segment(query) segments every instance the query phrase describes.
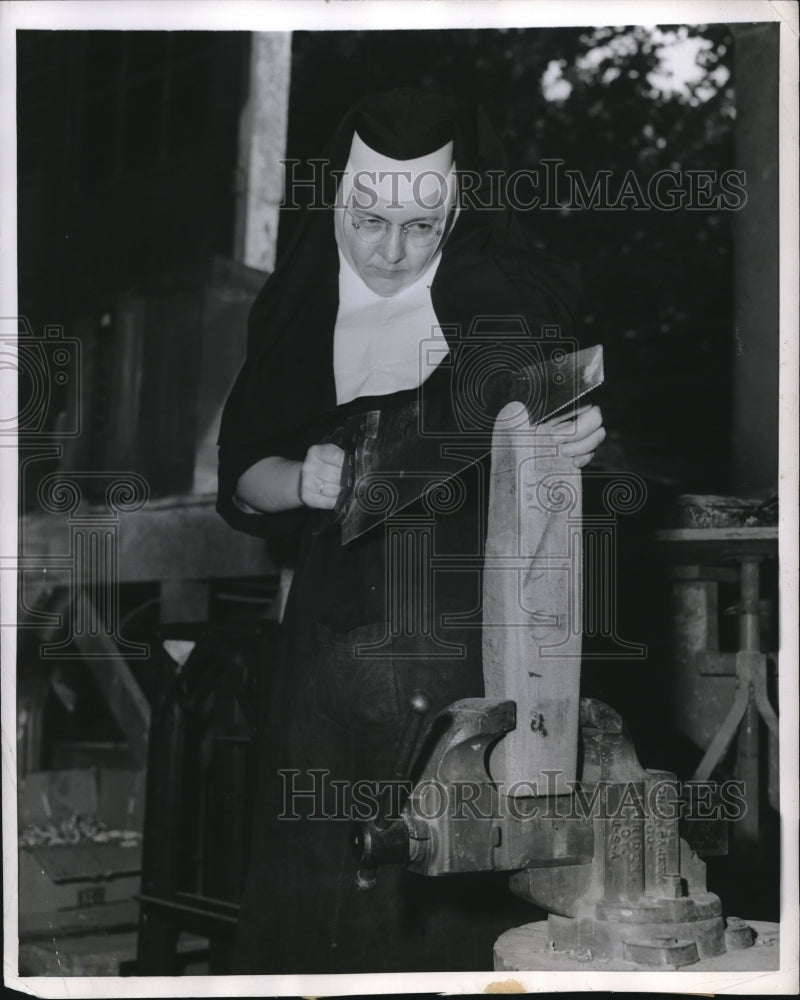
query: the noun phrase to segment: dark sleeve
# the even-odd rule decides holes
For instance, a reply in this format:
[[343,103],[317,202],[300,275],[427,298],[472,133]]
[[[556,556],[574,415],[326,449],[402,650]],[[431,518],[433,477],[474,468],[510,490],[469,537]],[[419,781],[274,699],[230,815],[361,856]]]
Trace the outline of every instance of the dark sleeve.
[[218,442],[218,485],[216,510],[232,528],[273,543],[288,535],[295,536],[305,520],[306,508],[269,513],[254,512],[235,500],[236,487],[240,478],[245,471],[262,459],[273,456],[302,460],[308,448],[301,434],[288,434],[284,436],[270,436],[258,428],[262,395],[271,392],[268,385],[258,392],[253,389],[252,367],[248,359],[243,366],[230,392],[222,414]]
[[293,535],[301,528],[305,517],[305,508],[268,513],[248,512],[234,500],[237,483],[242,474],[259,460],[273,455],[300,460],[304,457],[304,451],[299,454],[285,454],[290,449],[285,447],[280,450],[271,449],[267,446],[237,446],[227,445],[219,448],[218,487],[216,510],[232,528],[272,541],[279,540],[282,536]]

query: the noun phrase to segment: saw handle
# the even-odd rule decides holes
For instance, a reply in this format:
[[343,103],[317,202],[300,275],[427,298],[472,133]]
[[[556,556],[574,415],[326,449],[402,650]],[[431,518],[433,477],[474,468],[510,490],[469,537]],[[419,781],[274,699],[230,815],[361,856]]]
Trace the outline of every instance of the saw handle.
[[340,483],[340,490],[335,507],[329,516],[331,524],[338,525],[342,523],[352,501],[356,475],[356,452],[358,444],[365,432],[367,420],[366,413],[349,417],[344,425],[333,431],[325,440],[338,446],[344,451],[344,460],[341,472]]

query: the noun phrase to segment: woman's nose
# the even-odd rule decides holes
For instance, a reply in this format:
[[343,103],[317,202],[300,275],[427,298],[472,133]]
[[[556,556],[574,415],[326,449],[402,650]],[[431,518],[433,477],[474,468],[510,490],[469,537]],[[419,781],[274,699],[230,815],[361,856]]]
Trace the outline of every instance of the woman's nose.
[[381,242],[380,249],[382,255],[387,262],[392,263],[396,263],[403,259],[405,255],[404,236],[401,225],[392,225]]

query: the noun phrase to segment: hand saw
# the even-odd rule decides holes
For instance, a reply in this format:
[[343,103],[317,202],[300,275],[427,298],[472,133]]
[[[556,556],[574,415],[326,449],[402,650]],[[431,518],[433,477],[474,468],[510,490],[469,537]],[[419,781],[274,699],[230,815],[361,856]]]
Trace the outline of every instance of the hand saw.
[[604,381],[602,347],[597,345],[572,354],[557,351],[549,360],[514,371],[496,371],[481,384],[479,418],[466,427],[453,417],[454,401],[443,396],[429,400],[420,392],[410,404],[365,412],[349,419],[337,437],[345,451],[340,493],[333,516],[340,525],[344,545],[420,499],[425,504],[447,489],[446,483],[489,454],[495,417],[506,404],[517,400],[523,404],[532,427],[546,421]]

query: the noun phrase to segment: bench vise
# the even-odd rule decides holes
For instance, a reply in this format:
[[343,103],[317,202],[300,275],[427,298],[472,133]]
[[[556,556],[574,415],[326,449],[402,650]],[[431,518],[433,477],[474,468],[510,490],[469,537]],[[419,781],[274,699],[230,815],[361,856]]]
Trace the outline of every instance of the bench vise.
[[705,865],[679,835],[680,791],[674,774],[642,768],[620,716],[602,702],[584,698],[580,704],[580,728],[583,756],[580,778],[569,793],[517,795],[493,781],[487,765],[493,747],[516,727],[516,707],[514,702],[472,698],[454,703],[438,719],[445,727],[398,817],[363,825],[356,840],[362,866],[369,867],[387,863],[406,863],[410,870],[428,876],[493,870],[510,872],[510,891],[549,912],[548,940],[555,951],[660,967],[679,967],[753,943],[752,933],[746,925],[726,929],[719,898],[706,890]]

